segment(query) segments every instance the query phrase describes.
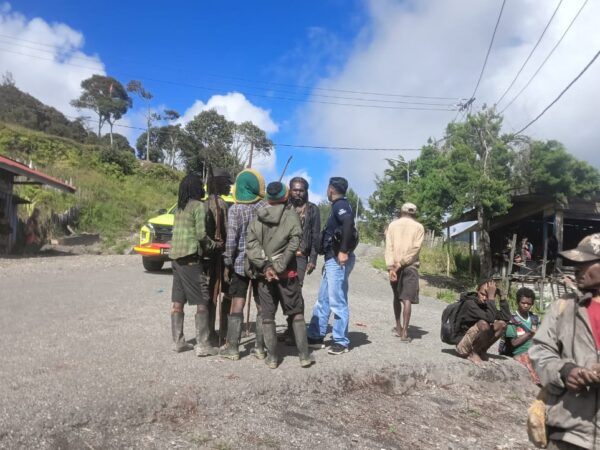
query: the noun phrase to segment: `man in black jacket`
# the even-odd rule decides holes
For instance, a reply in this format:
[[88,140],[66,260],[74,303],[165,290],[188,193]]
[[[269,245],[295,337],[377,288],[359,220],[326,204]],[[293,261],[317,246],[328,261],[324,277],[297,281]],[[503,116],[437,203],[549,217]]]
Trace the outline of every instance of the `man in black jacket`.
[[323,274],[318,298],[313,308],[313,314],[308,331],[308,337],[309,345],[314,348],[324,348],[324,340],[330,315],[333,313],[333,344],[327,353],[334,355],[338,355],[348,352],[349,343],[348,329],[349,319],[348,296],[348,280],[355,263],[355,256],[352,252],[356,242],[353,212],[351,206],[345,196],[348,186],[347,180],[341,177],[331,177],[327,191],[328,199],[331,203],[331,212],[322,234],[321,251],[325,257],[325,268]]
[[477,364],[487,359],[487,351],[504,333],[511,316],[507,299],[503,297],[499,300],[500,311],[496,307],[496,297],[501,294],[494,280],[487,280],[479,284],[476,292],[465,295],[456,319],[458,327],[458,336],[460,340],[456,347],[457,353]]
[[[303,234],[299,249],[296,254],[297,269],[298,279],[302,289],[305,274],[310,275],[316,267],[320,237],[320,215],[318,206],[308,200],[308,194],[309,184],[307,180],[301,177],[295,177],[290,180],[289,186],[290,188],[290,195],[288,208],[296,212],[300,219]],[[291,346],[295,345],[291,316],[288,316],[288,329],[286,330],[285,337],[286,344]]]

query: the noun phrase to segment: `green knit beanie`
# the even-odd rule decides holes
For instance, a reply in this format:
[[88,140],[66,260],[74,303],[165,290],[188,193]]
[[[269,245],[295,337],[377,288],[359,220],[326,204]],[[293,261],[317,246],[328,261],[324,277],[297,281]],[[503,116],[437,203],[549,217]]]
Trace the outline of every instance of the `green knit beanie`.
[[257,171],[253,169],[245,169],[239,173],[233,187],[233,194],[236,203],[250,204],[256,202],[265,197],[265,184],[263,176]]

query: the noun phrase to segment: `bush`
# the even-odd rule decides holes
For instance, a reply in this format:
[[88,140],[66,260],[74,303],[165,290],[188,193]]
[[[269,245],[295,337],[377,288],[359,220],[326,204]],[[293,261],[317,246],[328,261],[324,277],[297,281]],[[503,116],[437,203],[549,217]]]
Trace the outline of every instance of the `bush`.
[[131,152],[113,147],[100,147],[100,161],[107,164],[112,164],[118,167],[121,173],[125,175],[132,175],[137,171],[139,164],[135,157]]

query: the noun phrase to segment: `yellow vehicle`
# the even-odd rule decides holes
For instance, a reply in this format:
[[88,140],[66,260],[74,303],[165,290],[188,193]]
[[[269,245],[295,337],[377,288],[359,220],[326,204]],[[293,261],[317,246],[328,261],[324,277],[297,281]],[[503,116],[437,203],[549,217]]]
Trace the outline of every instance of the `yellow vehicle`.
[[[167,209],[162,209],[158,211],[159,215],[149,219],[147,223],[141,227],[139,244],[133,247],[134,251],[142,256],[142,262],[144,269],[151,272],[161,270],[165,262],[170,260],[169,255],[171,247],[172,230],[174,222],[174,212],[177,206],[176,204]],[[235,201],[231,195],[222,195],[221,198],[230,205]]]

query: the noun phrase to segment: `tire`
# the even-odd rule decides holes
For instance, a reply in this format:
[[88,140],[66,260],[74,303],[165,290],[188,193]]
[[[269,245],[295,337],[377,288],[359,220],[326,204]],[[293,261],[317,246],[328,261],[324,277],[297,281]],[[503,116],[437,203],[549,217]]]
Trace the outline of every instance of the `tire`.
[[160,271],[164,265],[164,261],[156,260],[155,260],[148,258],[143,257],[142,260],[143,266],[145,270],[151,272]]

